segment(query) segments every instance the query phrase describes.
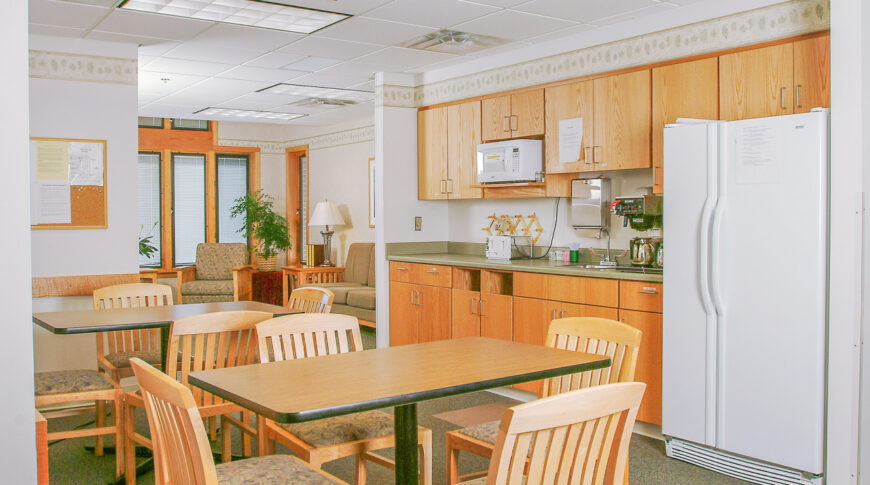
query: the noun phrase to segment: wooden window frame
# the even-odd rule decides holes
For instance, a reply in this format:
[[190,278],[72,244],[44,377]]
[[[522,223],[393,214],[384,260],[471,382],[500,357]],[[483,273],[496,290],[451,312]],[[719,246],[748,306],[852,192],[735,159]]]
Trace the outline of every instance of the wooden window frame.
[[[302,264],[302,253],[303,247],[310,242],[310,231],[306,231],[306,240],[302,241],[298,229],[299,218],[303,211],[298,201],[299,197],[293,197],[298,191],[305,191],[303,200],[306,214],[310,217],[309,187],[310,183],[310,151],[308,145],[301,145],[285,149],[285,188],[286,214],[293,247],[286,252],[286,265]],[[299,159],[303,154],[306,160],[306,169],[305,186],[300,188],[299,171],[300,173]]]
[[159,229],[157,234],[160,238],[160,246],[158,250],[158,263],[155,265],[150,265],[140,266],[140,268],[154,269],[158,269],[162,267],[164,249],[163,240],[163,230],[164,224],[162,214],[163,216],[163,206],[164,202],[163,191],[163,154],[161,151],[149,150],[141,150],[136,153],[139,154],[150,154],[157,155],[158,159],[158,179],[159,189],[158,200],[159,212],[158,223]]
[[209,242],[209,213],[208,209],[210,197],[209,196],[209,179],[208,175],[209,155],[206,153],[197,153],[171,152],[171,172],[170,176],[171,182],[170,186],[171,190],[170,194],[171,202],[171,233],[172,249],[171,253],[172,263],[172,267],[183,267],[196,265],[194,263],[185,263],[179,266],[176,259],[177,254],[175,244],[175,206],[174,202],[175,186],[175,181],[174,164],[176,156],[202,156],[204,164],[204,174],[203,178],[204,196],[203,215],[204,213],[204,238],[205,242]]
[[[246,163],[246,183],[245,181],[246,192],[248,195],[252,193],[251,178],[251,158],[250,154],[234,153],[225,153],[215,153],[215,158],[214,171],[215,175],[214,180],[214,201],[215,211],[219,205],[219,200],[220,196],[218,183],[219,177],[219,166],[217,162],[218,158],[223,157],[233,157],[244,158]],[[219,235],[219,219],[215,213],[214,226],[214,236],[215,242],[220,242]],[[249,238],[246,243],[250,249],[252,241]]]

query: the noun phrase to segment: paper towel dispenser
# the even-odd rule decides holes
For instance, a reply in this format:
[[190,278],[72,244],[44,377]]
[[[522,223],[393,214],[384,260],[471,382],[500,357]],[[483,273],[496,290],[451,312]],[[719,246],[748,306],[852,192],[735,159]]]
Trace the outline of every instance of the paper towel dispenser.
[[611,194],[611,180],[606,178],[592,178],[588,179],[572,179],[571,220],[572,225],[575,229],[610,230],[610,204],[612,199]]

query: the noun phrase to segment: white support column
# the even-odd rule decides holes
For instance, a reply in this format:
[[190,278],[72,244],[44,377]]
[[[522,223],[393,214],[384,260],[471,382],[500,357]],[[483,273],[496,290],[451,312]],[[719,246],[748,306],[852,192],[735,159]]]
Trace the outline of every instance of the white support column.
[[0,179],[0,197],[4,209],[0,213],[0,225],[4,233],[0,240],[0,253],[5,254],[2,283],[0,289],[3,312],[3,331],[0,343],[0,386],[5,392],[0,419],[0,429],[4,429],[4,437],[0,442],[0,467],[3,471],[3,483],[36,484],[36,465],[33,378],[33,349],[31,303],[31,268],[29,175],[28,38],[28,1],[5,2],[0,29],[0,42],[5,46],[0,53],[0,62],[4,67],[0,73],[0,103],[4,108],[4,115],[0,124],[0,142],[4,148],[3,175]]

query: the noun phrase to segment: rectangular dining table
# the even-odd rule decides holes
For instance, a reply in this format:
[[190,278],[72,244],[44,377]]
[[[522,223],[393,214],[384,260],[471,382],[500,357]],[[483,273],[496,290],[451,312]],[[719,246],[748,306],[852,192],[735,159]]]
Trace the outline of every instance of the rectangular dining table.
[[281,306],[249,301],[185,304],[132,308],[96,310],[81,310],[33,313],[33,322],[51,332],[59,335],[155,328],[160,328],[161,352],[161,368],[165,369],[165,349],[167,348],[171,323],[175,320],[191,316],[224,311],[259,311],[272,313],[275,317],[298,312]]
[[612,363],[607,356],[555,349],[541,346],[481,337],[470,337],[402,346],[190,373],[189,383],[279,423],[296,423],[394,406],[394,429],[396,440],[396,484],[418,484],[417,427],[416,402],[607,367]]

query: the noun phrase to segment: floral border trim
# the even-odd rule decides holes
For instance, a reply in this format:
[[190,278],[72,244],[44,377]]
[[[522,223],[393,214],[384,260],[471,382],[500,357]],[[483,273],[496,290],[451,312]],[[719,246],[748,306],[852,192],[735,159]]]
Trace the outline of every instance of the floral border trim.
[[285,144],[282,142],[275,142],[255,140],[231,139],[223,139],[219,138],[218,143],[219,146],[250,147],[259,148],[261,154],[284,154]]
[[136,86],[138,82],[138,61],[133,59],[106,57],[35,50],[29,50],[29,77],[49,79],[123,84]]
[[374,140],[374,125],[310,137],[278,142],[274,142],[258,140],[228,139],[219,138],[218,145],[225,146],[250,147],[260,148],[261,154],[284,154],[287,148],[308,144],[309,150],[329,148]]
[[408,100],[409,88],[385,85],[379,99],[383,106],[410,107],[426,106],[589,75],[750,45],[830,29],[830,0],[793,0],[787,2],[697,23],[534,60],[424,85],[413,88],[413,101]]
[[375,95],[376,107],[394,107],[417,108],[417,88],[413,87],[392,85],[375,86]]

